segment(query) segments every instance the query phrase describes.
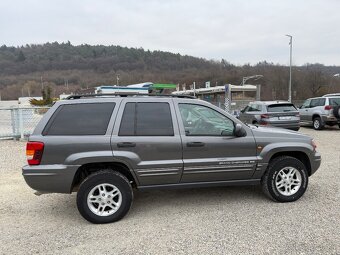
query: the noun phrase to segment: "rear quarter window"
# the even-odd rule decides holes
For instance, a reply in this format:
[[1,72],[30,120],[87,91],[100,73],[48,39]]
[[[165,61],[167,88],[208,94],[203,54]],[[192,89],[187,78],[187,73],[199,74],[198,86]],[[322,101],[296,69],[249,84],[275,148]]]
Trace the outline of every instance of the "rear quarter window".
[[267,111],[270,112],[282,112],[297,111],[297,110],[293,104],[276,104],[274,105],[268,105],[267,107]]
[[60,105],[52,116],[45,128],[42,135],[75,135],[103,135],[106,133],[109,122],[116,103],[110,102],[106,103],[92,103],[70,104]]
[[340,104],[340,97],[336,98],[329,98],[329,104],[332,106],[339,106]]

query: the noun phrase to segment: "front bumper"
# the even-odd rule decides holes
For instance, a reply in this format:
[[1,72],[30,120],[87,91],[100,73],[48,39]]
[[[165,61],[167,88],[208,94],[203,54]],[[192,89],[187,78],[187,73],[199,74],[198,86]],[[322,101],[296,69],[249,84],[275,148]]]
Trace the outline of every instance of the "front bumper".
[[309,175],[312,175],[317,171],[321,164],[321,154],[319,152],[315,152],[313,156],[313,157],[310,162],[311,162],[311,174]]
[[72,185],[75,174],[77,170],[80,166],[76,165],[69,166],[63,165],[45,165],[31,166],[26,165],[22,169],[23,176],[27,184],[33,189],[38,191],[42,193],[71,193]]

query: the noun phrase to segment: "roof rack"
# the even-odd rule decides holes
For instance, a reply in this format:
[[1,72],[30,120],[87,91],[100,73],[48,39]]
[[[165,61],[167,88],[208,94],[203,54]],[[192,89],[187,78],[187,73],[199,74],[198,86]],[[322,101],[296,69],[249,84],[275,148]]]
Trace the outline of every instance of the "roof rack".
[[68,100],[75,99],[87,98],[94,97],[118,97],[137,96],[146,97],[150,96],[159,97],[164,97],[183,98],[196,99],[196,97],[188,95],[182,95],[164,94],[149,94],[131,93],[107,93],[103,94],[99,93],[101,94],[81,94],[68,96],[66,99]]

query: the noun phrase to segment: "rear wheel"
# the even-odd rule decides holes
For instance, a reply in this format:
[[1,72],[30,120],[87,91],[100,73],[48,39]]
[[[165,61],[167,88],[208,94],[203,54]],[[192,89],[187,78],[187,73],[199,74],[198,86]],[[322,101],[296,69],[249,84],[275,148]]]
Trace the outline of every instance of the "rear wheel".
[[271,161],[265,174],[262,179],[262,187],[265,194],[269,197],[275,201],[282,202],[292,202],[297,200],[303,195],[307,188],[308,184],[308,177],[307,170],[304,164],[299,160],[293,157],[287,156],[278,157]]
[[316,130],[322,130],[324,128],[324,124],[322,122],[320,117],[315,117],[313,120],[313,128]]
[[102,170],[90,175],[82,182],[77,195],[77,206],[80,213],[85,219],[93,223],[108,223],[117,221],[125,216],[131,207],[133,195],[132,188],[127,178],[120,173],[110,170]]

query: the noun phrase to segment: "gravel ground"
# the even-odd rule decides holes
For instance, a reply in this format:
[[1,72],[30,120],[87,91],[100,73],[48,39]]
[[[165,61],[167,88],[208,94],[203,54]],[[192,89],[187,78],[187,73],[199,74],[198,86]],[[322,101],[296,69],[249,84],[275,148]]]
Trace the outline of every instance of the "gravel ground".
[[234,187],[136,192],[133,205],[128,215],[122,220],[116,223],[103,225],[93,225],[84,220],[78,213],[75,201],[76,195],[49,194],[40,196],[33,195],[33,191],[25,184],[21,174],[21,166],[25,164],[24,150],[25,142],[0,141],[0,196],[1,200],[0,215],[0,254],[30,254],[34,253],[49,254],[241,254],[340,254],[340,132],[339,128],[320,131],[315,131],[309,128],[302,128],[301,132],[314,136],[323,158],[321,168],[311,177],[308,189],[304,196],[297,202],[282,204],[270,201],[262,193],[260,187]]

